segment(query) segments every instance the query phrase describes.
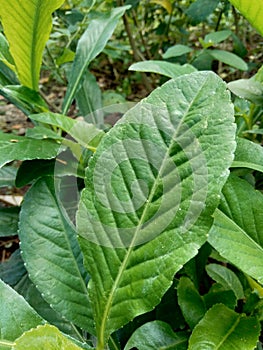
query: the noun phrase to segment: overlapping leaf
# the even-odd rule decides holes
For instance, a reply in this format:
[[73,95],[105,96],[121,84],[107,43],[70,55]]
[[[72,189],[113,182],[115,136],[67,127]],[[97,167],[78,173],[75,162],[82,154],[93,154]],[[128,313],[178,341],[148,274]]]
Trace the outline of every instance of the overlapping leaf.
[[244,272],[256,279],[263,284],[263,236],[262,232],[263,220],[263,195],[257,191],[247,182],[235,176],[231,176],[224,187],[223,192],[223,197],[221,202],[220,209],[217,209],[214,215],[215,221],[209,235],[209,243],[225,258],[238,267]]
[[192,257],[197,253],[199,247],[205,242],[208,231],[212,223],[211,216],[217,206],[221,189],[228,175],[228,170],[233,158],[235,128],[233,124],[233,109],[225,84],[213,73],[204,72],[189,74],[168,82],[128,112],[103,139],[90,163],[86,176],[86,188],[82,194],[82,199],[77,218],[80,240],[86,266],[92,277],[89,289],[93,304],[98,340],[98,349],[103,349],[109,335],[136,316],[152,309],[159,301],[172,282],[174,274]]
[[87,277],[82,264],[82,258],[77,241],[75,232],[72,226],[66,218],[64,213],[57,199],[54,184],[51,177],[46,177],[38,180],[27,193],[25,197],[21,213],[19,235],[20,234],[22,255],[31,279],[42,294],[45,300],[58,312],[72,322],[92,333],[93,325],[91,311],[87,293],[86,282]]
[[245,350],[251,350],[255,349],[260,329],[259,321],[254,317],[246,317],[245,315],[239,314],[229,309],[224,304],[217,304],[207,311],[206,315],[204,317],[195,328],[190,338],[188,350],[199,350],[208,349],[229,350],[236,349]]
[[2,348],[4,341],[14,341],[17,337],[21,336],[24,332],[32,328],[44,323],[44,321],[29,305],[24,299],[9,286],[5,284],[1,279],[0,282],[0,294],[1,298],[0,309],[0,348]]
[[0,132],[0,167],[11,161],[16,160],[46,159],[51,159],[56,157],[58,153],[62,151],[61,145],[57,143],[52,140],[37,140],[5,133]]
[[63,106],[63,114],[66,114],[69,107],[76,93],[81,87],[82,82],[88,66],[93,59],[101,52],[110,38],[119,20],[129,6],[124,6],[117,8],[113,9],[109,16],[97,19],[92,20],[90,24],[79,41],[77,46],[76,55],[73,64],[69,79],[69,82]]
[[63,4],[64,0],[23,0],[23,2],[16,0],[7,1],[5,0],[0,0],[0,14],[1,22],[4,28],[5,36],[7,37],[10,47],[10,51],[14,60],[15,64],[21,84],[22,84],[34,90],[38,90],[38,83],[43,51],[51,30],[52,22],[51,14]]

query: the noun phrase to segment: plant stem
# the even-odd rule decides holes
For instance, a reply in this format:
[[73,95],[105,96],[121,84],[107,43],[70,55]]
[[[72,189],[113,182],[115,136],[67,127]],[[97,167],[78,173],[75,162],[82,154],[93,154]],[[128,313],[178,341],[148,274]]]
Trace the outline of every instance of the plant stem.
[[5,340],[1,339],[3,340],[0,340],[0,346],[11,348],[15,345],[15,343]]

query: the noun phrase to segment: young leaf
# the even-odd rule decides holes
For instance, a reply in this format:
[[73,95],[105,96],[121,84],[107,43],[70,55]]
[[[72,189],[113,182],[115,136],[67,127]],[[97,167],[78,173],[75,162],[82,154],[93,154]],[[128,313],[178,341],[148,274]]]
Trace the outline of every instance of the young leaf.
[[21,212],[19,232],[22,255],[31,279],[42,294],[45,300],[58,312],[74,323],[92,333],[93,324],[89,300],[87,293],[86,283],[85,279],[87,277],[82,265],[82,258],[77,241],[74,229],[66,218],[61,206],[58,202],[56,195],[55,187],[51,177],[40,178],[30,189],[26,194]]
[[83,78],[86,73],[87,68],[91,61],[100,53],[101,53],[107,42],[110,38],[119,20],[129,6],[122,6],[124,7],[119,7],[112,10],[110,16],[92,20],[87,29],[82,36],[78,42],[76,53],[71,72],[69,79],[69,83],[63,105],[63,114],[66,114],[70,105],[78,90],[81,86]]
[[196,255],[199,248],[205,241],[211,224],[211,215],[218,204],[219,194],[228,174],[228,168],[232,161],[235,144],[234,140],[235,128],[233,124],[233,107],[225,85],[219,77],[210,72],[197,72],[171,80],[155,91],[147,98],[133,108],[105,135],[89,165],[86,176],[86,183],[77,217],[78,230],[85,261],[92,278],[89,289],[94,309],[98,340],[98,350],[102,349],[110,334],[138,315],[154,308],[171,285],[174,274],[189,260]]
[[261,21],[263,14],[263,0],[230,0],[231,3],[246,17],[253,27],[257,29],[262,36],[263,34],[263,30],[262,19]]
[[207,265],[206,270],[208,274],[212,279],[218,283],[219,283],[227,290],[232,290],[234,293],[237,299],[241,299],[244,298],[244,293],[242,285],[235,273],[226,267],[218,264],[211,264]]
[[17,71],[21,84],[37,91],[43,51],[51,30],[52,24],[51,14],[63,4],[64,0],[45,0],[44,2],[41,0],[23,0],[23,2],[16,0],[8,1],[4,0],[0,0],[0,14],[1,22],[3,26],[5,35],[7,37],[10,47],[10,51],[14,60]]
[[257,191],[247,182],[235,176],[231,175],[223,189],[223,197],[219,208],[214,213],[215,221],[213,226],[209,234],[209,243],[225,258],[244,272],[256,279],[262,284],[263,282],[263,235],[262,231],[263,223],[263,195]]
[[51,159],[56,157],[60,151],[62,151],[61,145],[51,140],[37,140],[28,138],[5,133],[0,132],[0,167],[14,160],[19,160],[42,159]]
[[207,311],[203,299],[200,295],[198,291],[195,287],[193,283],[189,278],[185,277],[181,277],[178,286],[177,290],[178,298],[178,302],[181,308],[184,318],[192,330],[196,325],[203,317],[206,311]]
[[20,336],[26,331],[32,328],[44,323],[43,319],[36,313],[22,297],[9,286],[0,279],[0,297],[1,301],[0,305],[0,348],[2,344],[1,340],[13,341]]
[[141,350],[164,350],[168,349],[179,350],[187,350],[187,343],[188,339],[187,334],[183,332],[175,333],[167,323],[160,321],[154,321],[145,324],[136,330],[128,341],[124,349],[125,350],[129,350],[135,348]]
[[246,317],[245,315],[239,314],[229,309],[222,304],[217,304],[207,311],[206,315],[204,317],[195,328],[189,340],[189,350],[202,350],[207,349],[230,350],[236,349],[243,350],[254,350],[256,345],[260,330],[260,325],[255,317]]
[[196,71],[196,70],[193,66],[189,64],[181,65],[164,61],[152,60],[148,60],[150,61],[145,61],[139,62],[132,64],[129,68],[129,70],[143,72],[147,72],[160,74],[171,78],[175,78],[181,75],[188,74]]
[[76,345],[70,340],[63,335],[56,327],[46,324],[30,330],[22,334],[23,335],[16,340],[12,350],[37,350],[41,349],[50,350],[56,349],[65,350],[79,350],[83,349]]

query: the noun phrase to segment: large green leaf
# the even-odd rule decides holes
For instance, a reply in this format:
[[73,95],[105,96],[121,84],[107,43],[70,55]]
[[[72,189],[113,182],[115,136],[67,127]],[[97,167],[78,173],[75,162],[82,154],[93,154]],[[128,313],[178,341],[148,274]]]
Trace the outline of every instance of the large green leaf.
[[196,0],[187,8],[186,13],[190,19],[192,24],[194,24],[194,25],[206,20],[207,17],[214,11],[217,6],[219,2],[219,0]]
[[16,160],[44,159],[48,159],[55,158],[60,151],[62,151],[61,145],[60,145],[52,140],[37,140],[5,133],[0,131],[0,167],[11,161]]
[[245,16],[252,25],[253,26],[263,35],[263,26],[262,22],[263,10],[263,0],[230,0],[231,3]]
[[139,62],[132,64],[129,68],[129,70],[143,72],[148,72],[160,74],[171,78],[175,78],[181,75],[188,74],[193,72],[197,70],[190,64],[181,65],[169,62],[164,61],[152,60],[148,60],[150,61],[145,61]]
[[11,166],[7,166],[0,169],[0,187],[11,186],[15,186],[15,182],[17,170],[17,168]]
[[187,350],[187,343],[188,339],[187,334],[183,332],[176,334],[167,323],[160,321],[154,321],[145,324],[136,330],[128,341],[124,349],[125,350],[133,349],[135,348],[141,350],[166,350],[170,349],[177,350]]
[[86,279],[87,277],[82,264],[82,258],[79,247],[77,242],[75,230],[66,218],[63,210],[57,200],[54,183],[51,177],[46,177],[38,180],[30,189],[26,194],[21,212],[19,233],[21,244],[22,255],[31,279],[42,294],[45,300],[58,312],[66,317],[70,321],[91,332],[93,328],[92,318],[88,295],[87,296]]
[[4,0],[0,0],[0,14],[1,22],[3,26],[5,35],[7,37],[10,47],[10,51],[14,60],[17,71],[21,84],[26,86],[34,90],[38,90],[38,84],[43,52],[46,43],[49,37],[52,25],[52,21],[51,14],[63,4],[64,0],[23,0],[23,3],[19,0],[14,0],[8,1]]
[[86,264],[92,278],[89,289],[94,308],[98,340],[98,349],[102,349],[109,335],[136,316],[152,309],[171,285],[174,274],[191,258],[196,255],[199,248],[205,241],[211,224],[211,215],[217,206],[221,189],[228,175],[228,169],[233,159],[235,127],[233,123],[233,108],[226,86],[218,76],[210,72],[197,72],[171,80],[155,91],[147,98],[130,110],[126,114],[103,139],[89,165],[86,176],[86,188],[82,193],[82,199],[77,217],[81,246]]
[[255,317],[246,317],[245,315],[239,314],[221,304],[218,304],[209,309],[204,317],[195,328],[189,340],[189,350],[231,350],[235,349],[244,350],[254,350],[256,345],[260,330],[260,325],[258,321]]
[[0,349],[3,350],[4,341],[12,342],[18,337],[22,335],[25,331],[44,323],[43,319],[34,311],[22,297],[9,286],[0,279],[0,301],[1,299],[0,308]]
[[82,82],[88,66],[93,59],[103,50],[107,42],[110,38],[119,20],[129,6],[122,6],[124,7],[119,7],[112,10],[109,16],[105,16],[97,19],[93,19],[90,23],[87,29],[82,36],[78,42],[75,59],[74,60],[70,76],[69,77],[69,82],[65,98],[63,105],[63,114],[66,114],[69,107],[75,95],[79,88],[81,88]]
[[263,195],[257,191],[247,182],[235,176],[231,176],[224,187],[222,200],[219,209],[214,213],[215,221],[209,235],[209,243],[225,258],[235,265],[244,272],[256,279],[263,284],[263,234],[262,230],[263,224]]

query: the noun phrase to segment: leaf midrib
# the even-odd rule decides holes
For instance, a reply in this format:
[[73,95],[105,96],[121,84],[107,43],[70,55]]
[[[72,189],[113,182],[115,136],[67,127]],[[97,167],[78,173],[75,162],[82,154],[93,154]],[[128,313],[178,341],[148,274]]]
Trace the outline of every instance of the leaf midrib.
[[136,241],[138,233],[142,224],[143,224],[143,220],[146,214],[152,198],[155,192],[156,187],[158,183],[159,175],[162,171],[167,159],[167,158],[174,143],[173,141],[175,138],[177,133],[184,121],[189,111],[201,92],[208,78],[206,78],[198,91],[195,96],[192,100],[187,109],[183,117],[178,124],[177,128],[176,128],[175,132],[171,138],[171,142],[165,156],[153,186],[149,195],[149,199],[145,206],[140,220],[138,224],[132,240],[122,264],[120,267],[118,274],[114,282],[109,295],[107,303],[104,309],[104,313],[102,318],[100,330],[100,334],[98,335],[99,343],[104,345],[104,336],[108,317],[113,300],[115,292],[117,289],[122,276],[125,269],[128,263],[131,254],[133,250],[133,245]]
[[37,4],[36,5],[35,13],[33,16],[33,22],[32,35],[30,51],[31,50],[30,56],[31,64],[31,78],[32,86],[33,90],[38,91],[38,78],[36,75],[36,64],[37,60],[35,58],[36,54],[34,48],[37,47],[36,42],[37,44],[38,25],[40,16],[41,0],[38,0]]

